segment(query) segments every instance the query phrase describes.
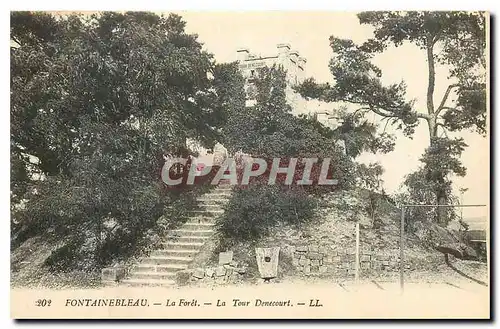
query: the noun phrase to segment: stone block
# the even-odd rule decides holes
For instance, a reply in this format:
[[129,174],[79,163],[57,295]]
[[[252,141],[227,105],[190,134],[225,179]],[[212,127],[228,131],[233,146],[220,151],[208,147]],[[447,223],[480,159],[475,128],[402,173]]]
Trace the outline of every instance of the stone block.
[[308,251],[308,247],[304,245],[302,246],[297,246],[295,250],[297,252],[306,252]]
[[311,266],[319,266],[320,265],[319,260],[311,260]]
[[204,269],[198,268],[194,270],[192,275],[194,275],[192,276],[198,279],[201,279],[205,277],[205,271],[203,270]]
[[307,265],[305,266],[304,267],[304,273],[308,274],[311,273],[311,266]]
[[310,252],[306,255],[312,260],[318,260],[323,258],[323,255],[319,253],[315,252]]
[[189,284],[189,281],[192,280],[197,280],[192,277],[192,270],[182,270],[175,273],[175,280],[176,282],[179,286],[183,286]]
[[239,274],[245,274],[247,270],[247,269],[243,267],[238,267],[240,268],[236,268],[235,271]]
[[370,262],[361,262],[361,268],[364,269],[369,269],[370,267]]
[[299,265],[299,259],[297,257],[293,257],[292,260],[292,265],[297,266]]
[[319,249],[317,245],[310,245],[308,249],[310,252],[318,252],[318,248]]
[[303,266],[308,264],[310,261],[310,260],[304,257],[303,257],[299,259],[298,263]]
[[346,262],[350,260],[350,257],[348,255],[342,254],[344,255],[340,255],[340,261],[342,262]]
[[327,273],[328,271],[328,267],[326,266],[320,266],[319,268],[319,272],[322,273]]
[[319,252],[324,254],[328,254],[329,253],[329,249],[328,246],[322,245],[324,246],[320,246],[319,248]]
[[237,262],[233,260],[233,262],[232,260],[229,264],[230,266],[235,268],[239,266],[238,262]]
[[319,265],[311,265],[311,273],[318,273],[319,271]]
[[125,267],[120,266],[116,266],[114,267],[110,267],[102,269],[101,274],[101,280],[105,282],[115,282],[119,281],[123,278],[124,278],[126,274],[126,270]]
[[205,271],[205,276],[211,278],[214,276],[215,272],[212,268],[207,268]]
[[323,259],[323,264],[332,264],[333,262],[333,258],[332,256],[328,256],[324,258]]
[[233,258],[233,253],[232,251],[229,251],[225,252],[220,252],[219,255],[219,265],[222,265],[229,264],[232,262]]
[[360,259],[363,263],[365,261],[370,261],[371,258],[370,255],[361,255]]
[[215,276],[220,277],[225,275],[226,273],[226,268],[222,267],[224,266],[220,266],[215,269]]
[[333,262],[336,263],[337,263],[341,262],[341,257],[339,256],[334,256],[333,258]]

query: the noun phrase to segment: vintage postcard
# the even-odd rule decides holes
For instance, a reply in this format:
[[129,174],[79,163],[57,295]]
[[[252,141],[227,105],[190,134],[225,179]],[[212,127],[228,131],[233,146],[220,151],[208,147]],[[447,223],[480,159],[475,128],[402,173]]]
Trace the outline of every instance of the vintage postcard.
[[460,11],[274,12],[49,12],[11,11],[10,16],[10,74],[11,318],[19,319],[490,319],[490,220],[489,13]]

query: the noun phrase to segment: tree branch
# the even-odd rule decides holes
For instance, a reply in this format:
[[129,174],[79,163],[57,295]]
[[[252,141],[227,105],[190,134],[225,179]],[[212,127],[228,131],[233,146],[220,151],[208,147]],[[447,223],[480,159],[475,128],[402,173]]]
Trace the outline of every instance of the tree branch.
[[438,110],[440,111],[436,113],[436,117],[437,119],[437,114],[443,110],[458,110],[458,108],[449,107],[445,106],[444,106]]
[[447,130],[445,126],[443,126],[445,125],[439,122],[438,123],[437,121],[436,126],[438,126],[442,127],[443,131],[443,132],[448,139],[448,135],[446,130]]
[[396,115],[382,112],[381,110],[374,107],[371,107],[370,110],[377,114],[378,115],[379,115],[385,118],[397,117]]
[[442,110],[445,109],[445,104],[447,100],[452,89],[461,85],[457,84],[452,84],[450,85],[449,85],[443,97],[437,110],[436,111],[435,115],[436,119],[437,117]]
[[424,120],[429,120],[430,118],[430,116],[426,114],[417,112],[416,113],[417,118],[426,119]]

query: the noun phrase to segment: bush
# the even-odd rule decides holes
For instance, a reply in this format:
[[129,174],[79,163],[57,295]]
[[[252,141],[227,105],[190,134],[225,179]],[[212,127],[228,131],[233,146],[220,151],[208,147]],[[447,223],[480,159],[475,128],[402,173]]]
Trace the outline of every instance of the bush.
[[309,196],[300,188],[292,188],[275,185],[254,184],[244,188],[238,188],[234,191],[233,196],[225,207],[225,213],[216,221],[216,227],[221,236],[223,245],[231,245],[238,241],[254,241],[268,234],[273,227],[280,223],[285,223],[295,225],[299,225],[309,220],[313,217],[313,212],[316,206],[315,200]]

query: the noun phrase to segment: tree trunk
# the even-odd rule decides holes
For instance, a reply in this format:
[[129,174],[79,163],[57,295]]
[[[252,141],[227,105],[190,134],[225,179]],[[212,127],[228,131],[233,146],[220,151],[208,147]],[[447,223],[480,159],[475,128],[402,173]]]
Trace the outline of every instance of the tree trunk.
[[[444,188],[445,178],[443,173],[439,173],[438,177],[432,177],[431,179],[435,180],[435,183],[438,183],[438,187],[436,188],[434,192],[436,196],[436,204],[441,205],[445,205],[447,202],[447,198],[446,191]],[[441,226],[447,226],[447,211],[446,207],[437,207],[436,212],[436,222]],[[429,127],[430,145],[432,146],[434,138],[438,137],[437,136],[437,124],[435,118],[431,118],[428,122]]]

